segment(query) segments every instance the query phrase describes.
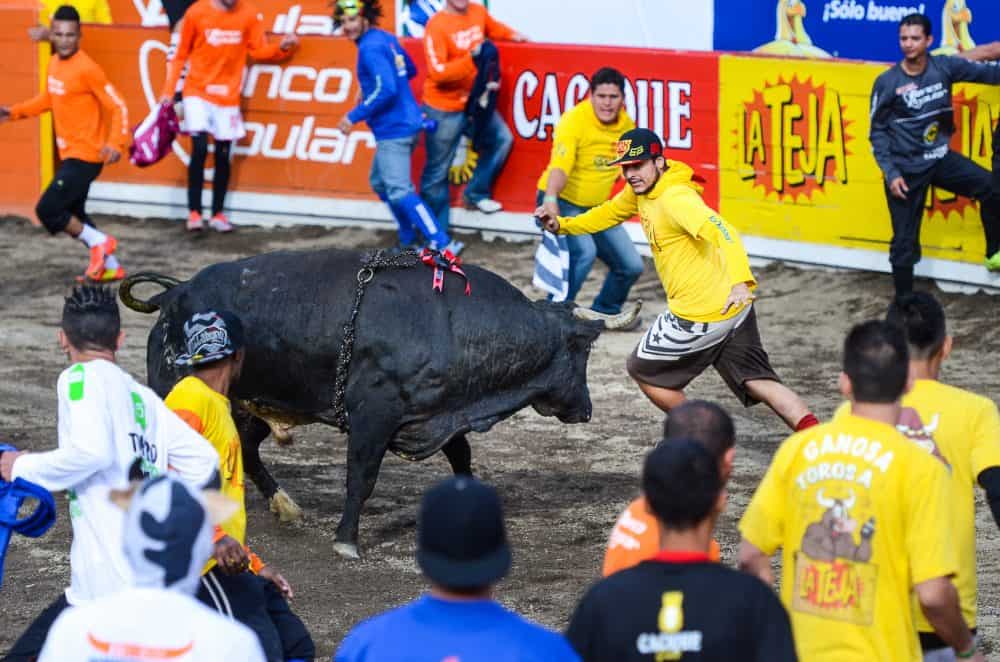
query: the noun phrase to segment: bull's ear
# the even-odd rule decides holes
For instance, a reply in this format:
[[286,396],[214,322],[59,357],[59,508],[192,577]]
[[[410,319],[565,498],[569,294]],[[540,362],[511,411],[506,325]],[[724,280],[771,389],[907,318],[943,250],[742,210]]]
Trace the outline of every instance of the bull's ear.
[[573,328],[570,334],[570,341],[576,347],[588,347],[593,344],[605,328],[604,321],[594,321],[574,320]]

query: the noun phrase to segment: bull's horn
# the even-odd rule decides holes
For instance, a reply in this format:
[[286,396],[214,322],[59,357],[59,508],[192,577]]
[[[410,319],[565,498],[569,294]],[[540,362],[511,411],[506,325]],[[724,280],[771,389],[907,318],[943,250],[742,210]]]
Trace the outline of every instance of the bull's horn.
[[574,309],[573,314],[576,318],[586,320],[599,320],[605,322],[605,329],[614,330],[623,328],[634,322],[640,312],[642,305],[642,299],[635,301],[631,308],[624,310],[618,314],[604,314],[579,306]]
[[852,509],[856,499],[853,490],[847,499],[843,499],[844,508],[848,511]]
[[823,493],[821,488],[817,492],[817,500],[820,505],[824,508],[832,508],[835,504],[834,499],[824,498]]

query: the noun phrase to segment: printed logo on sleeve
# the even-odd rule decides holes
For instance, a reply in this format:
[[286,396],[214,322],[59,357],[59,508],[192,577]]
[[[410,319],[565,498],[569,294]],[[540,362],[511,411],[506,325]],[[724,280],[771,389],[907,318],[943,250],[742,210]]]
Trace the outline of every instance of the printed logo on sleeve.
[[83,364],[76,364],[70,369],[68,379],[68,393],[70,401],[79,401],[83,399],[84,395],[84,384],[85,370]]
[[146,418],[146,407],[144,402],[139,394],[135,392],[131,392],[131,396],[133,405],[133,412],[135,421],[145,433],[147,427]]

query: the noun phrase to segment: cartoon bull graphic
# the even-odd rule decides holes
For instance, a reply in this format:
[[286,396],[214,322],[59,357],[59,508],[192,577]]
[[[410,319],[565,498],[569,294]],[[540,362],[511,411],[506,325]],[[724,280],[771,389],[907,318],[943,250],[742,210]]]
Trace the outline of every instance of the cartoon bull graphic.
[[855,544],[854,532],[858,522],[850,517],[850,512],[856,501],[853,491],[846,499],[834,499],[824,497],[822,489],[817,492],[817,501],[825,509],[820,520],[809,525],[804,533],[801,551],[816,561],[832,561],[838,558],[853,561],[868,562],[872,554],[872,539],[875,527],[874,518],[870,518],[860,529],[861,540],[860,544]]

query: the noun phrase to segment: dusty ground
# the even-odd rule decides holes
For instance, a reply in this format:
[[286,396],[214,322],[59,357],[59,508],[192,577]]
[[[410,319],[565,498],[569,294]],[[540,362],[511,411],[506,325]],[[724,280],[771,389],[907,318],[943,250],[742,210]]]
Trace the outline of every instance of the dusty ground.
[[[635,389],[623,369],[624,358],[641,334],[608,333],[597,342],[588,369],[595,417],[588,425],[565,426],[527,410],[472,440],[475,473],[496,485],[504,498],[515,553],[514,572],[499,588],[499,598],[507,605],[553,628],[563,628],[579,595],[597,575],[607,533],[620,508],[636,494],[640,461],[659,433],[662,417]],[[300,428],[295,446],[284,450],[267,441],[263,449],[276,477],[306,511],[303,524],[278,525],[255,489],[249,488],[249,544],[284,572],[297,592],[294,607],[310,627],[322,658],[330,656],[348,629],[363,618],[417,596],[424,587],[413,560],[417,507],[421,491],[450,472],[442,456],[414,465],[389,454],[362,519],[363,561],[347,562],[330,549],[343,498],[345,437],[327,427]],[[86,258],[81,246],[64,238],[50,239],[27,222],[5,219],[0,254],[0,425],[19,447],[40,450],[55,446],[56,380],[65,363],[54,342],[62,297]],[[838,402],[836,383],[839,344],[850,324],[882,314],[892,288],[887,275],[805,271],[774,265],[756,270],[761,286],[758,312],[763,336],[779,374],[812,405],[821,418],[831,414]],[[392,236],[365,230],[308,228],[280,229],[241,228],[234,236],[190,238],[177,223],[102,218],[102,224],[121,239],[121,258],[129,270],[150,269],[186,278],[207,264],[281,248],[387,246]],[[6,648],[40,610],[68,584],[68,518],[62,504],[59,523],[38,542],[15,537],[8,556],[0,602],[0,652]],[[718,533],[727,559],[731,562],[737,538],[735,524],[786,429],[766,408],[740,409],[717,375],[707,374],[693,384],[691,395],[720,400],[736,417],[739,444],[729,506]],[[954,383],[1000,399],[1000,377],[995,358],[1000,348],[996,297],[943,295],[957,347],[943,377]],[[1000,638],[1000,554],[997,531],[985,508],[980,508],[980,627],[988,643]],[[540,295],[530,287],[532,246],[463,237],[470,243],[465,259],[501,273],[535,298]],[[126,342],[119,359],[127,370],[145,376],[145,336],[155,317],[124,311]],[[664,300],[650,264],[635,291],[648,301],[647,318]],[[595,274],[580,300],[589,301],[600,281]]]

